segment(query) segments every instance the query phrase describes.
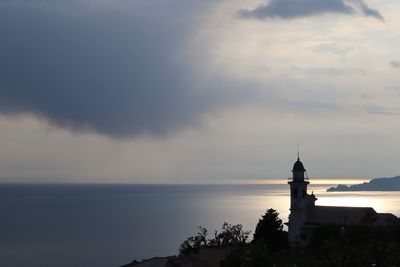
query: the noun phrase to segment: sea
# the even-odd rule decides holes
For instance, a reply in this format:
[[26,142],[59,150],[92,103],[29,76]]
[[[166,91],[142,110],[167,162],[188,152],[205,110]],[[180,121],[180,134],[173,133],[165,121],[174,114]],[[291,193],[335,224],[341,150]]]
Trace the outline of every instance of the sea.
[[[289,207],[289,187],[286,180],[270,180],[258,183],[244,184],[199,184],[140,185],[124,184],[6,184],[0,185],[0,267],[45,267],[49,266],[68,267],[94,266],[99,267],[116,267],[134,261],[159,256],[177,255],[180,244],[188,237],[196,234],[199,226],[207,227],[211,238],[215,230],[219,230],[224,222],[232,224],[242,224],[244,229],[253,232],[258,221],[268,208],[272,208],[278,211],[283,222],[288,221]],[[326,192],[327,188],[337,184],[337,181],[321,179],[310,184],[309,191],[313,191],[317,198],[317,205],[374,207],[378,212],[390,212],[400,216],[400,192]],[[347,180],[345,184],[357,183],[357,180]]]

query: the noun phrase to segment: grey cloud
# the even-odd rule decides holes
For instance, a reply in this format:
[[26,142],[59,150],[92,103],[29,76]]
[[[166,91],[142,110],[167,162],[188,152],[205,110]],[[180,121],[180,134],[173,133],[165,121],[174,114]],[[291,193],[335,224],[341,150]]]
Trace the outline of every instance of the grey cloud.
[[391,61],[390,64],[391,67],[398,69],[400,68],[400,62],[398,61]]
[[190,18],[193,13],[206,7],[206,1],[185,1],[173,0],[166,3],[159,1],[135,1],[130,4],[107,2],[107,8],[96,7],[96,3],[86,9],[82,9],[83,1],[70,4],[66,1],[9,1],[0,3],[0,33],[2,37],[0,44],[0,114],[7,115],[32,114],[47,120],[52,124],[77,131],[93,131],[112,137],[131,137],[146,133],[161,135],[192,124],[205,112],[216,107],[220,102],[224,102],[223,96],[210,90],[194,90],[190,66],[178,56],[193,26]]
[[366,109],[368,113],[374,114],[387,115],[400,115],[400,108],[396,107],[391,107],[373,106],[366,106],[365,109]]
[[315,114],[313,115],[319,114],[315,112],[325,112],[336,111],[340,109],[340,108],[337,103],[322,100],[315,101],[311,100],[304,100],[302,101],[283,101],[279,104],[283,107],[290,110],[294,110],[296,112],[301,112],[309,114]]
[[327,52],[338,55],[345,55],[347,54],[354,49],[353,47],[341,45],[336,43],[324,43],[322,44],[321,44],[311,47],[312,50],[316,52]]
[[341,0],[270,0],[269,2],[252,10],[240,10],[239,13],[243,18],[255,18],[259,19],[274,18],[278,17],[284,19],[291,19],[319,15],[327,13],[337,13],[350,15],[360,13],[365,16],[368,16],[383,20],[383,16],[376,10],[371,8],[362,0],[355,0],[351,1]]
[[357,69],[344,69],[333,67],[319,67],[305,66],[293,65],[288,68],[289,72],[298,73],[303,73],[315,75],[328,75],[333,76],[346,75],[355,74],[362,75],[365,73],[361,70]]
[[363,14],[367,16],[376,18],[380,20],[384,20],[384,18],[380,13],[378,10],[370,8],[366,3],[361,0],[357,0],[359,1],[355,1]]

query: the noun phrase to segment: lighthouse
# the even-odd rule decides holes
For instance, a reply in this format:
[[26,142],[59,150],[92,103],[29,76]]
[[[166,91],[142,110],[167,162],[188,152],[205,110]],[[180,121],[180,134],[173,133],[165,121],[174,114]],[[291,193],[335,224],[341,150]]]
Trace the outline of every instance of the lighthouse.
[[288,238],[290,243],[300,242],[302,239],[301,233],[302,233],[301,229],[305,222],[307,217],[307,209],[310,203],[311,196],[307,194],[308,179],[305,174],[306,174],[306,170],[298,155],[297,161],[294,163],[292,171],[293,176],[289,179],[288,183],[290,186],[290,203],[289,228],[289,234]]

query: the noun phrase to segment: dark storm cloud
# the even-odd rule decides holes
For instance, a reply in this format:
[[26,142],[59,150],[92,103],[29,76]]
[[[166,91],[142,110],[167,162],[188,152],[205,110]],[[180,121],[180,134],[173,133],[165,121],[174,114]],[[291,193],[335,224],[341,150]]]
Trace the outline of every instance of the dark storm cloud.
[[205,111],[215,106],[219,97],[207,91],[193,90],[190,68],[179,56],[192,26],[191,15],[205,7],[205,3],[172,0],[167,3],[160,1],[136,1],[126,4],[116,4],[104,2],[93,3],[54,1],[0,1],[0,113],[8,115],[32,114],[45,119],[55,125],[75,130],[90,130],[113,137],[130,137],[145,133],[160,134],[191,124]]
[[378,10],[370,8],[363,0],[354,1],[356,2],[356,3],[359,7],[362,13],[367,16],[376,18],[380,20],[384,20],[384,18],[380,13]]
[[239,11],[241,16],[247,18],[256,18],[261,19],[278,17],[285,19],[291,19],[319,15],[326,13],[335,13],[348,14],[350,15],[359,12],[366,16],[374,17],[383,21],[383,16],[376,10],[371,8],[362,0],[353,0],[351,1],[341,0],[271,0],[266,4],[262,5],[252,10],[243,10]]

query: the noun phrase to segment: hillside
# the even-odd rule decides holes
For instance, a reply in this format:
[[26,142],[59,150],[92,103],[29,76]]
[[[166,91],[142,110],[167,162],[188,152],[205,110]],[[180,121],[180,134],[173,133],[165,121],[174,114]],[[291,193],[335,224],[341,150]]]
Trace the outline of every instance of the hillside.
[[339,184],[338,186],[327,189],[328,192],[333,192],[338,191],[336,192],[347,191],[400,191],[400,176],[394,176],[396,177],[384,178],[375,178],[369,181],[370,182],[365,182],[361,184],[357,184],[348,186],[347,185]]

